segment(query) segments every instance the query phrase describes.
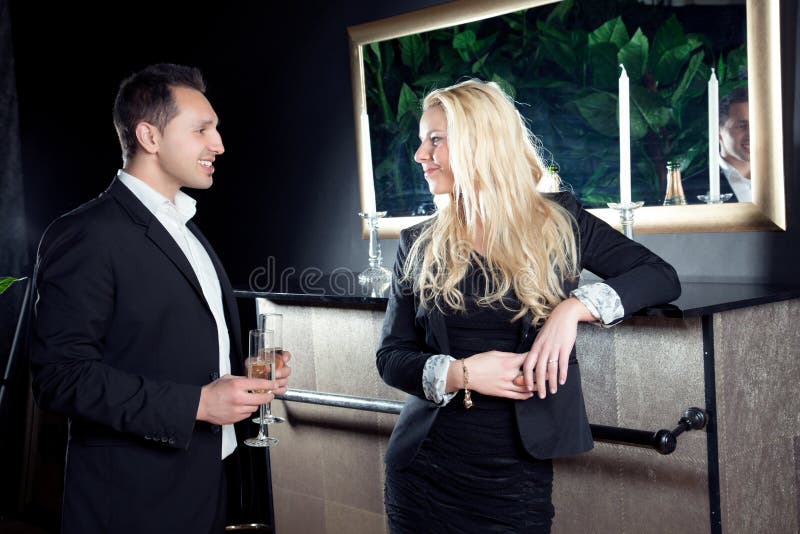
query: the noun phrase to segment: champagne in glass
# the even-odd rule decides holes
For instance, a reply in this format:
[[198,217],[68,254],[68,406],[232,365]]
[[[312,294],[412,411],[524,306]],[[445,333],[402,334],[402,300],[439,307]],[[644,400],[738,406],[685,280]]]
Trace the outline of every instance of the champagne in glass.
[[[275,361],[274,336],[273,331],[251,330],[249,334],[249,348],[246,366],[249,378],[262,378],[271,380],[274,376]],[[260,405],[259,410],[261,417],[261,422],[258,435],[254,438],[248,438],[243,442],[247,445],[253,447],[268,447],[278,444],[277,438],[268,436],[266,430],[265,409],[266,405]],[[266,390],[255,390],[256,393],[266,393]]]
[[[264,331],[272,331],[273,333],[275,358],[273,358],[274,366],[273,372],[283,367],[284,363],[283,359],[280,357],[283,351],[282,334],[282,325],[283,315],[275,313],[267,313],[258,315],[258,329]],[[258,416],[251,420],[255,423],[260,424],[264,422],[267,424],[284,423],[286,419],[271,414],[271,403],[265,405],[265,413]]]

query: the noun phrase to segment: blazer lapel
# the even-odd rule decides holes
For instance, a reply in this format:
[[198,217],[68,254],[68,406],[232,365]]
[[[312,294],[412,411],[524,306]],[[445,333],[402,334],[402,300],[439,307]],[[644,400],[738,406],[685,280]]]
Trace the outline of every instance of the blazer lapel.
[[197,277],[188,260],[173,238],[155,217],[124,184],[115,178],[108,190],[128,213],[134,222],[147,228],[146,235],[170,260],[186,278],[206,307],[210,310]]
[[210,309],[204,295],[198,279],[191,265],[183,252],[172,237],[155,217],[153,217],[146,233],[148,237],[176,266],[195,290],[206,306]]
[[[220,285],[224,310],[229,333],[231,340],[231,350],[232,354],[237,355],[242,353],[241,334],[239,327],[240,324],[239,319],[238,308],[232,287],[220,260],[209,243],[196,224],[190,221],[187,227],[198,239],[207,252],[215,269]],[[235,373],[243,371],[243,367],[241,367],[241,359],[237,357],[231,358],[232,369]]]
[[[115,178],[107,190],[125,209],[136,224],[146,227],[146,235],[170,260],[183,275],[206,307],[210,313],[211,309],[206,300],[197,276],[183,252],[172,237],[163,226],[155,217],[124,184]],[[241,333],[239,329],[238,309],[231,285],[219,259],[216,255],[208,242],[194,223],[190,221],[187,226],[192,233],[196,236],[209,255],[214,266],[219,281],[229,334],[231,338],[231,354],[237,355],[241,353]],[[241,374],[242,369],[239,357],[231,358],[232,371],[237,374]]]
[[428,314],[428,319],[433,339],[432,341],[442,354],[450,354],[449,338],[447,332],[445,320],[443,315],[436,307],[432,307]]

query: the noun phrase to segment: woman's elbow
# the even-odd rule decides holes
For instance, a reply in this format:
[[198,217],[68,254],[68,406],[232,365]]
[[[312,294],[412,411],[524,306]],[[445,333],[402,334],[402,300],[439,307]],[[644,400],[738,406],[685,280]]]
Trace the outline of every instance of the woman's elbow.
[[667,282],[666,286],[668,295],[667,302],[671,302],[677,299],[681,296],[682,292],[682,288],[680,280],[678,275],[675,269],[669,264],[669,270],[667,278]]

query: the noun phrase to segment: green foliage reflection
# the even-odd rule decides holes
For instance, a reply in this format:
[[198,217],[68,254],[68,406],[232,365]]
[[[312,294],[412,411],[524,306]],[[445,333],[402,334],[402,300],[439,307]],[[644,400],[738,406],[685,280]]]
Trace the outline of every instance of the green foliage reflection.
[[[364,51],[367,105],[370,123],[377,207],[395,216],[427,213],[434,207],[414,157],[421,99],[427,91],[470,77],[496,81],[514,96],[534,133],[541,139],[546,159],[559,165],[561,177],[588,207],[604,207],[606,202],[618,200],[619,149],[617,111],[619,64],[624,64],[630,78],[633,198],[651,205],[662,203],[665,186],[665,165],[668,160],[679,161],[684,177],[707,173],[707,84],[712,67],[716,67],[721,97],[737,85],[746,85],[745,6],[711,8],[644,6],[634,0],[565,0],[560,3],[521,11],[495,18],[368,45]],[[686,31],[689,26],[703,29],[703,33]]]

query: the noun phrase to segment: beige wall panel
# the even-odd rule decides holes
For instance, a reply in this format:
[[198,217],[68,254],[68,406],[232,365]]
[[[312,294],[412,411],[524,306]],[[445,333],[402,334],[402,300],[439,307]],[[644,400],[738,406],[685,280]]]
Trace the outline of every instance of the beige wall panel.
[[800,532],[798,520],[798,470],[795,446],[800,435],[800,366],[797,361],[800,356],[800,299],[725,312],[714,317],[720,473],[722,519],[724,530],[745,532]]
[[[719,313],[714,316],[723,524],[724,532],[800,532],[797,487],[800,471],[795,461],[800,449],[800,365],[800,329],[794,324],[800,315],[800,300]],[[277,525],[280,534],[387,532],[383,515],[383,454],[397,416],[276,401],[272,409],[291,421],[270,430],[282,443],[271,451]],[[613,533],[709,533],[706,433],[694,430],[680,436],[676,453],[664,456],[652,450],[598,442],[591,453],[554,462],[555,534],[580,532]],[[703,368],[702,325],[700,319],[633,318],[610,330],[581,324],[577,344],[588,414],[592,423],[648,430],[673,429],[687,406],[705,407]],[[286,306],[263,301],[262,306],[285,313],[285,345],[294,353],[292,388],[371,397],[404,400],[406,395],[383,384],[375,368],[374,358],[384,312],[317,306]]]

